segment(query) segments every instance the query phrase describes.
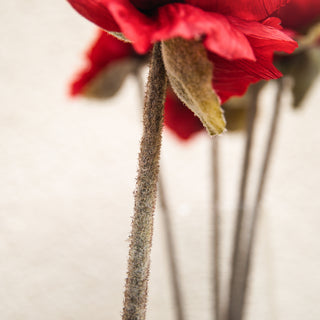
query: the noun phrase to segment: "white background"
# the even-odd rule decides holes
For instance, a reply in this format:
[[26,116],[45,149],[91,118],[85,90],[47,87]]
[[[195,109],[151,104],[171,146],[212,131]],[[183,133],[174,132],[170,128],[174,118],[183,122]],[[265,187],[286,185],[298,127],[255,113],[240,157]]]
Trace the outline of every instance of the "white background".
[[[130,229],[140,127],[137,85],[131,77],[127,80],[121,92],[114,99],[100,103],[68,98],[67,87],[72,75],[83,63],[82,53],[95,34],[95,28],[71,9],[66,1],[13,0],[0,3],[0,89],[0,317],[4,320],[85,320],[120,319],[123,286],[126,271],[127,239]],[[319,237],[320,215],[320,170],[319,90],[314,86],[300,111],[292,111],[289,106],[290,98],[285,99],[278,138],[263,208],[252,278],[251,294],[248,304],[248,319],[265,319],[316,320],[320,318],[319,298],[320,282],[320,244]],[[188,319],[210,319],[210,240],[211,224],[210,139],[204,134],[199,135],[186,144],[181,143],[169,133],[165,133],[162,154],[162,170],[175,226],[179,262]],[[231,233],[243,144],[243,135],[226,135],[221,137],[223,184],[223,277],[225,281],[228,270]],[[155,233],[152,261],[148,320],[174,319],[161,215],[158,209],[155,220]],[[272,83],[262,94],[255,160],[260,160],[274,96],[274,87]]]

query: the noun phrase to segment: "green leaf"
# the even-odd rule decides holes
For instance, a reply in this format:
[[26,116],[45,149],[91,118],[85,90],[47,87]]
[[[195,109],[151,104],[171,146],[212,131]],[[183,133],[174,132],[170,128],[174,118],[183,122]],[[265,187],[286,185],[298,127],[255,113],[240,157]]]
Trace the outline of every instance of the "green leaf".
[[210,135],[215,135],[224,132],[226,123],[224,118],[219,99],[212,87],[213,65],[207,57],[206,51],[201,42],[193,40],[187,40],[180,38],[175,38],[162,42],[162,51],[164,63],[170,83],[173,89],[182,102],[186,104],[200,119]]

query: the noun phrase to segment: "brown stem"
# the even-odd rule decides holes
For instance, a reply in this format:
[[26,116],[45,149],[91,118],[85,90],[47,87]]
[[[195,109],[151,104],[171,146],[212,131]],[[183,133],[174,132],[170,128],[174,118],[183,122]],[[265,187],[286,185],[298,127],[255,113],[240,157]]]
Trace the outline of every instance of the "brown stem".
[[163,182],[161,175],[160,174],[159,183],[159,200],[164,221],[166,242],[167,246],[167,250],[169,261],[170,273],[175,305],[176,315],[177,320],[185,320],[183,305],[182,293],[178,275],[179,275],[176,256],[176,252],[174,242],[172,227],[171,215],[167,204],[165,192]]
[[[179,269],[177,265],[177,259],[175,245],[172,228],[171,213],[168,206],[167,197],[165,193],[164,182],[161,173],[159,175],[159,205],[160,205],[163,218],[167,250],[169,262],[170,275],[173,293],[176,316],[176,320],[184,320],[185,318],[183,306],[183,297],[180,283],[179,278]],[[137,80],[141,98],[141,100],[143,99],[144,91],[143,79],[142,78],[139,69],[134,70],[134,74]]]
[[248,112],[246,141],[240,188],[234,236],[233,247],[232,266],[232,270],[229,293],[229,301],[227,317],[228,320],[240,320],[241,318],[240,312],[241,308],[241,303],[240,298],[242,293],[241,290],[241,280],[243,273],[244,266],[243,255],[243,238],[245,214],[244,210],[247,190],[248,177],[251,159],[251,153],[253,142],[253,136],[255,124],[258,96],[262,85],[259,83],[251,87],[251,100]]
[[219,162],[219,146],[217,138],[213,138],[212,147],[212,160],[213,164],[212,168],[213,180],[213,264],[213,292],[214,310],[215,320],[220,320],[220,314],[221,310],[220,301],[221,296],[220,291],[220,242],[221,238],[220,231],[220,221],[221,217],[220,212],[220,185]]
[[128,270],[125,288],[122,320],[144,320],[146,312],[148,282],[150,266],[150,256],[152,243],[153,227],[153,216],[155,208],[159,167],[159,163],[161,144],[161,137],[163,121],[163,112],[167,81],[161,53],[161,44],[157,42],[154,46],[150,68],[144,107],[143,120],[143,133],[140,148],[138,173],[135,194],[134,214],[132,224],[132,229],[130,237],[130,246],[128,264]]
[[248,280],[250,273],[252,254],[257,228],[258,221],[260,216],[260,206],[262,198],[264,192],[264,188],[271,158],[275,139],[277,131],[279,120],[279,113],[281,105],[281,99],[283,91],[284,83],[285,79],[282,78],[277,81],[277,93],[274,108],[267,144],[262,167],[260,175],[258,188],[254,203],[252,214],[249,221],[248,234],[248,248],[244,251],[246,252],[245,263],[242,292],[241,301],[241,305],[240,314],[243,314],[243,310],[246,298],[246,294],[248,285]]

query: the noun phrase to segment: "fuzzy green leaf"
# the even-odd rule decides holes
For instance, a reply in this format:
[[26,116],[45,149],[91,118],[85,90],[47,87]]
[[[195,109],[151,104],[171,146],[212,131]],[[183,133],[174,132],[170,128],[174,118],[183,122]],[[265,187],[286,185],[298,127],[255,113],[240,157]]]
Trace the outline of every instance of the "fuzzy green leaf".
[[208,60],[205,48],[202,43],[194,40],[187,40],[180,38],[175,38],[162,42],[162,50],[164,63],[171,86],[177,95],[200,119],[210,135],[214,135],[222,133],[225,129],[225,121],[221,107],[219,98],[214,91],[212,87],[213,68],[213,64]]

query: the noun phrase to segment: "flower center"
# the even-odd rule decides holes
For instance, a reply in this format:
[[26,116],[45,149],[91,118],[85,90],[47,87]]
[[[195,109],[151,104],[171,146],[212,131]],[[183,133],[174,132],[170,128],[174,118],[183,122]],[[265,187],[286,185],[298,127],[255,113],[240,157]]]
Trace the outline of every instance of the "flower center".
[[171,0],[131,0],[130,2],[139,10],[146,14],[151,13],[152,13],[152,11],[158,7],[171,3],[178,2],[184,2],[183,0],[179,1]]

